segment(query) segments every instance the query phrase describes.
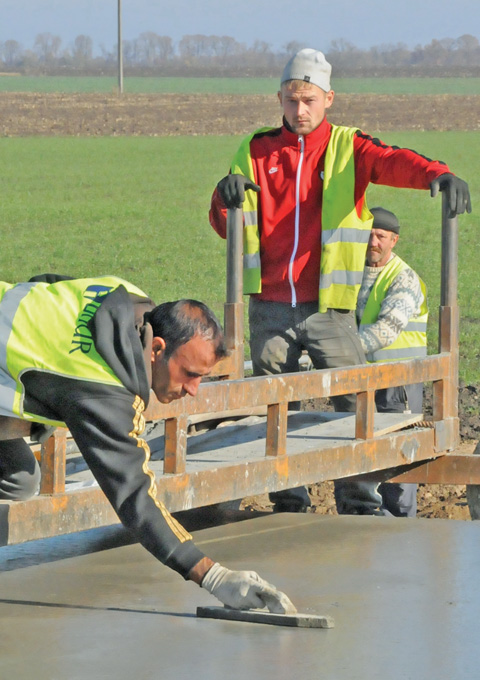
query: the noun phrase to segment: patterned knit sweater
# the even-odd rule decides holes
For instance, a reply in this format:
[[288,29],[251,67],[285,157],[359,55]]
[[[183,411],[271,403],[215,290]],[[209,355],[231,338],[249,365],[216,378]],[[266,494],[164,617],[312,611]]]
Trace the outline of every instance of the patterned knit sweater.
[[[407,325],[410,319],[419,314],[424,297],[421,288],[418,276],[411,268],[407,268],[399,273],[390,286],[382,303],[380,311],[376,322],[365,326],[359,331],[359,335],[362,347],[366,355],[367,361],[372,361],[372,353],[393,343]],[[365,266],[362,284],[358,297],[356,311],[357,323],[359,324],[373,286],[378,276],[382,271],[384,267],[375,267]]]

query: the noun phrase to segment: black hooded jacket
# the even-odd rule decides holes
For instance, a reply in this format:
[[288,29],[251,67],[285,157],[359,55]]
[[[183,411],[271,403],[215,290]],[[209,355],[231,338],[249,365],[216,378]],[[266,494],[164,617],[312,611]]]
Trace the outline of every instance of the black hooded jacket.
[[[155,306],[150,299],[129,294],[122,285],[107,295],[89,323],[96,349],[121,381],[122,386],[114,386],[49,374],[34,370],[24,372],[22,379],[25,389],[25,408],[28,412],[64,422],[68,428],[93,474],[124,525],[133,532],[141,544],[163,563],[187,578],[189,570],[205,556],[194,544],[191,536],[171,515],[156,495],[155,477],[148,467],[150,452],[148,445],[141,437],[144,429],[143,413],[149,401],[151,380],[150,358],[153,333],[150,325],[143,316]],[[35,276],[31,281],[45,281],[49,283],[69,277],[50,275]],[[56,336],[52,332],[52,343]]]

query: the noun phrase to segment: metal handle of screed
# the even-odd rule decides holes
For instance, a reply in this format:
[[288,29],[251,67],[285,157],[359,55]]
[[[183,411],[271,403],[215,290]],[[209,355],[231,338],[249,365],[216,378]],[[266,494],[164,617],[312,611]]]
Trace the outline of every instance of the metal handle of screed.
[[226,302],[224,307],[225,317],[225,334],[227,346],[231,353],[234,363],[234,368],[231,377],[237,379],[244,377],[244,315],[243,292],[243,212],[242,208],[233,208],[227,210],[227,251],[226,274]]
[[226,299],[227,303],[240,303],[243,299],[243,210],[240,208],[232,208],[227,211],[227,270]]
[[442,250],[441,273],[441,306],[455,307],[457,303],[458,250],[458,220],[457,216],[450,217],[450,213],[447,201],[448,198],[446,193],[442,193]]
[[459,312],[457,299],[458,285],[457,279],[458,269],[458,217],[450,215],[446,194],[442,192],[442,242],[441,265],[441,282],[439,320],[439,353],[445,352],[450,354],[450,366],[448,379],[441,381],[434,382],[434,419],[439,420],[458,417],[458,386],[459,364]]

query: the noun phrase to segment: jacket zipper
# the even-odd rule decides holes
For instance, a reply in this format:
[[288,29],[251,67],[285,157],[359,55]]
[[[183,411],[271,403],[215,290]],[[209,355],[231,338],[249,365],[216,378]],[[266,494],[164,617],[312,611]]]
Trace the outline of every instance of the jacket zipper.
[[299,206],[300,196],[301,175],[304,156],[304,138],[302,134],[297,138],[300,145],[300,156],[296,174],[296,194],[295,215],[294,226],[295,230],[294,235],[294,244],[288,268],[288,275],[292,296],[292,307],[296,307],[297,302],[295,285],[293,278],[293,268],[296,255],[298,249],[299,235],[299,226],[300,210]]

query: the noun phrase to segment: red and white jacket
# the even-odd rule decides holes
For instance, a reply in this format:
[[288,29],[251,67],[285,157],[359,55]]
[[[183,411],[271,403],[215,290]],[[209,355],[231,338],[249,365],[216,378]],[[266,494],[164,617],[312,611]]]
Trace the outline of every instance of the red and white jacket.
[[[318,297],[321,248],[321,229],[323,174],[326,149],[330,140],[331,126],[325,118],[319,127],[301,139],[297,134],[289,130],[285,123],[282,127],[256,133],[251,139],[250,150],[254,173],[253,181],[262,187],[258,199],[262,284],[262,292],[257,296],[264,300],[291,303],[294,298],[298,303],[316,301]],[[428,189],[431,182],[440,175],[451,171],[445,163],[431,160],[409,149],[390,146],[358,130],[354,138],[355,184],[355,204],[359,216],[365,199],[365,193],[369,183],[402,188]],[[221,237],[226,238],[226,209],[216,188],[211,199],[210,223]],[[300,198],[298,207],[296,200],[297,188]],[[301,154],[301,140],[304,148]]]

